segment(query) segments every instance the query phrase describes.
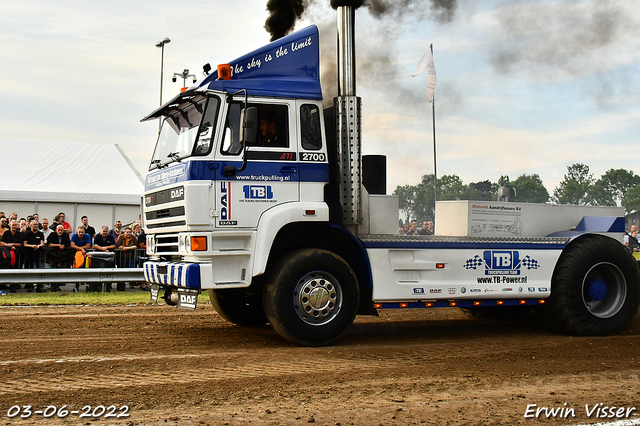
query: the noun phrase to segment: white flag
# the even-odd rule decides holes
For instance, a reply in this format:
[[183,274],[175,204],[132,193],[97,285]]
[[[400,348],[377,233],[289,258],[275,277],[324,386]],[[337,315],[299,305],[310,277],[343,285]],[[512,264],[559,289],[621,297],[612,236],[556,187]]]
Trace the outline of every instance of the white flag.
[[431,50],[430,48],[422,57],[419,62],[416,71],[412,76],[414,77],[426,71],[428,72],[427,91],[426,98],[429,103],[433,102],[433,97],[436,86],[436,75],[434,62]]

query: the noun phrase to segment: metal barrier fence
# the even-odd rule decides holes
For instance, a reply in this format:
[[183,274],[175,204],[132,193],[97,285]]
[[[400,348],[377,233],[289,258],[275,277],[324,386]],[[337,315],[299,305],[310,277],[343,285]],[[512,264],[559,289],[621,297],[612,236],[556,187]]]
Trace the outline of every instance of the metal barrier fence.
[[[44,249],[41,252],[34,255],[24,251],[17,253],[14,266],[8,267],[4,265],[0,261],[0,270],[5,269],[33,269],[70,268],[74,267],[74,259],[77,251],[72,249],[63,250],[55,249]],[[125,251],[118,249],[108,252],[104,252],[91,249],[86,250],[88,256],[86,262],[82,267],[89,268],[95,267],[106,268],[142,268],[142,265],[148,258],[144,249],[129,250]]]
[[102,283],[106,284],[144,281],[142,265],[147,258],[144,249],[136,249],[127,251],[115,250],[108,255],[102,251],[87,250],[88,255],[81,265],[74,265],[75,250],[67,252],[46,250],[35,257],[30,257],[21,253],[16,256],[13,266],[8,268],[0,266],[0,284],[10,284],[65,283]]

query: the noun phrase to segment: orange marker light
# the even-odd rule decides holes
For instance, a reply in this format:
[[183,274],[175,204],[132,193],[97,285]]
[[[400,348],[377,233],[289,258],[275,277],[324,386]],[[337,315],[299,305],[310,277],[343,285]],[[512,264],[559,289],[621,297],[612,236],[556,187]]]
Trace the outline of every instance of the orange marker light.
[[232,79],[231,72],[231,68],[230,64],[221,64],[217,66],[218,71],[218,75],[219,79],[224,80],[230,80]]
[[481,304],[481,302],[479,301],[473,301],[473,306],[480,306]]
[[443,263],[436,263],[436,269],[443,269],[445,268],[445,264]]
[[426,307],[433,307],[433,303],[431,302],[425,302],[424,305]]
[[497,303],[495,304],[499,305],[503,305],[504,303],[503,301],[499,300],[495,302]]
[[538,300],[538,303],[541,304],[545,304],[546,302],[546,300],[542,299]]
[[207,237],[205,236],[192,236],[191,239],[191,250],[194,251],[206,251],[207,249]]
[[519,304],[523,305],[526,304],[526,300],[519,300]]
[[399,303],[399,307],[402,308],[408,308],[408,303]]
[[381,309],[383,305],[380,303],[374,303],[373,306],[374,309]]

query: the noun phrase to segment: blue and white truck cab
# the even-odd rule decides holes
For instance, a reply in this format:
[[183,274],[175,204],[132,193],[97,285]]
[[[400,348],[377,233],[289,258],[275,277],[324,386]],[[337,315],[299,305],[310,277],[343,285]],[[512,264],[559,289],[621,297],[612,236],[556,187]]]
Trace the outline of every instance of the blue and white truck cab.
[[[398,200],[385,194],[385,158],[361,156],[360,99],[355,96],[355,61],[353,48],[339,54],[339,94],[332,109],[323,110],[320,76],[318,29],[312,26],[266,45],[221,67],[144,118],[164,120],[146,180],[143,212],[149,259],[144,265],[145,279],[151,284],[153,301],[163,286],[166,303],[194,310],[200,293],[208,290],[213,305],[222,317],[236,324],[254,326],[269,323],[281,336],[302,345],[323,345],[335,341],[358,315],[376,315],[377,309],[453,307],[469,308],[473,313],[534,308],[551,319],[561,332],[584,335],[618,333],[635,317],[640,301],[640,276],[636,263],[621,242],[624,225],[622,209],[468,201],[436,203],[436,236],[398,237]],[[341,6],[339,13],[339,47],[352,45],[353,10]]]

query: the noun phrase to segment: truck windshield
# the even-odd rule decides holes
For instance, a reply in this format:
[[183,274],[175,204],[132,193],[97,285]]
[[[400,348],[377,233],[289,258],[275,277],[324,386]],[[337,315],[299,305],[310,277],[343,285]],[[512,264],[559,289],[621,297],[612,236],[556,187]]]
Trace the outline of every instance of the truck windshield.
[[191,156],[202,155],[207,155],[211,150],[213,136],[215,135],[215,127],[219,104],[219,99],[214,96],[192,99],[167,113],[163,122],[149,170],[164,167],[171,163]]

